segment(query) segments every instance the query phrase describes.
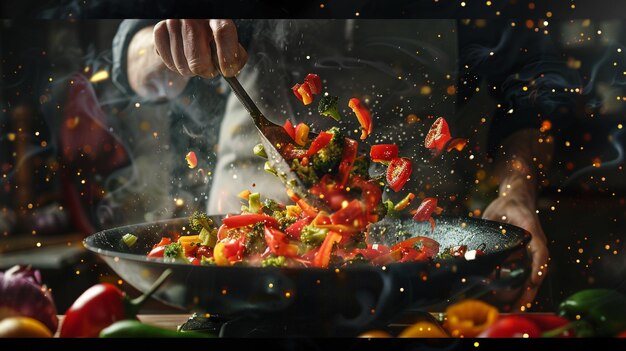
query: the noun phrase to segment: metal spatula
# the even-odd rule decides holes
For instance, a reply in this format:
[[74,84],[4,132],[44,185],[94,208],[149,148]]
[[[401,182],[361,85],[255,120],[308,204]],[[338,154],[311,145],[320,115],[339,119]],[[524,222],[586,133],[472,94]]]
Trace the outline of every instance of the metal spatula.
[[[291,166],[291,161],[286,159],[286,153],[287,145],[294,144],[293,139],[286,132],[283,127],[272,122],[263,115],[239,82],[237,78],[233,77],[225,77],[222,73],[222,78],[228,83],[239,100],[249,113],[253,120],[268,158],[268,162],[276,171],[277,175],[283,183],[297,195],[301,198],[305,199],[309,204],[321,210],[329,211],[328,206],[316,196],[312,195],[308,189]],[[212,50],[213,57],[217,57],[216,50],[212,42]],[[217,71],[221,73],[218,63],[214,60]],[[316,137],[311,132],[310,137]]]

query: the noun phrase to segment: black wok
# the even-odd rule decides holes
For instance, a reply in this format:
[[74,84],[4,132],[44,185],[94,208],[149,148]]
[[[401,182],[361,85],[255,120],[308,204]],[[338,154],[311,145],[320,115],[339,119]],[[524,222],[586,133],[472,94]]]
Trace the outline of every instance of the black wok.
[[[157,300],[190,311],[208,312],[233,317],[243,316],[280,321],[286,325],[304,324],[315,326],[316,333],[331,335],[348,335],[364,328],[379,325],[408,308],[428,308],[433,305],[444,306],[459,298],[467,297],[472,288],[481,287],[483,291],[522,284],[529,272],[527,259],[511,260],[510,257],[525,257],[525,247],[530,239],[529,233],[516,226],[479,219],[439,216],[433,233],[428,222],[419,223],[410,219],[379,222],[370,229],[370,238],[389,246],[409,237],[421,235],[433,238],[441,244],[441,249],[458,245],[467,245],[469,249],[484,248],[485,255],[469,261],[464,258],[454,258],[430,262],[396,263],[383,267],[361,264],[338,269],[195,266],[189,264],[169,263],[146,258],[146,254],[162,237],[181,232],[187,221],[182,219],[134,225],[101,231],[86,238],[83,244],[90,250],[98,254],[118,275],[141,291],[146,291],[165,269],[171,268],[174,272],[154,296]],[[132,233],[138,237],[137,243],[130,249],[120,241],[125,233]],[[523,274],[503,276],[512,269]],[[395,226],[402,222],[404,229],[399,233]],[[220,223],[220,216],[214,216],[215,223]]]

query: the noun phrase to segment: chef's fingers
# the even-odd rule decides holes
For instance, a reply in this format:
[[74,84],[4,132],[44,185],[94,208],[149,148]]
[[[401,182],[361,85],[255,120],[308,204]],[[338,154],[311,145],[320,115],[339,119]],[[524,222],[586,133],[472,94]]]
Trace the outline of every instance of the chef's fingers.
[[521,295],[516,304],[518,312],[523,306],[525,310],[534,306],[534,301],[538,291],[547,273],[548,251],[545,241],[545,236],[540,228],[534,228],[533,238],[529,244],[528,249],[532,262],[532,266],[531,273],[524,285],[524,290]]
[[241,48],[239,44],[236,26],[232,20],[224,20],[216,19],[208,21],[212,30],[216,46],[219,65],[222,74],[227,77],[232,77],[238,73],[245,63],[246,62],[241,60],[248,56],[242,57]]
[[171,54],[169,34],[167,26],[165,21],[159,21],[154,27],[153,31],[154,43],[156,52],[162,60],[166,67],[174,72],[178,72],[175,65]]
[[547,267],[549,254],[545,237],[542,230],[539,227],[534,233],[528,248],[530,254],[532,259],[532,270],[530,278],[530,282],[534,285],[539,286],[544,279],[547,272]]
[[192,76],[193,74],[189,68],[185,55],[183,45],[183,40],[182,25],[181,20],[177,19],[169,19],[165,21],[168,30],[170,46],[171,55],[176,69],[181,75],[186,76]]
[[213,63],[210,47],[210,43],[212,40],[211,30],[209,26],[209,21],[205,20],[190,19],[183,19],[181,25],[182,38],[183,44],[183,50],[189,70],[195,75],[207,78],[211,78],[215,76],[217,72]]
[[539,288],[539,286],[531,283],[529,278],[525,283],[523,292],[514,305],[512,312],[517,312],[524,311],[532,307]]

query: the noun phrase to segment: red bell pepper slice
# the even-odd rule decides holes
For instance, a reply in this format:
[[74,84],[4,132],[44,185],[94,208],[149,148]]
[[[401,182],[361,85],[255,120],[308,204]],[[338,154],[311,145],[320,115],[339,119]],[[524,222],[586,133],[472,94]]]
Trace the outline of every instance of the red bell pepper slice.
[[294,127],[289,119],[287,119],[283,126],[284,129],[291,138],[295,140],[296,134],[296,132],[295,127]]
[[207,246],[200,246],[197,251],[196,253],[196,257],[199,258],[204,257],[202,256],[209,258],[213,256],[213,249]]
[[302,210],[305,216],[313,218],[317,216],[318,212],[319,212],[318,209],[313,206],[308,204],[305,200],[302,199],[290,189],[287,189],[287,194],[289,198],[299,206]]
[[343,237],[338,233],[333,231],[329,231],[313,260],[312,265],[316,267],[327,268],[329,264],[331,254],[334,244],[339,242]]
[[350,258],[354,258],[357,254],[361,254],[366,260],[371,260],[382,255],[388,254],[390,252],[390,248],[384,245],[380,244],[368,244],[367,249],[354,249],[351,253]]
[[315,154],[326,146],[331,142],[333,136],[331,133],[325,132],[321,132],[312,142],[308,149],[306,154],[307,156],[311,156]]
[[195,257],[189,257],[189,263],[196,266],[200,265],[201,261],[201,260]]
[[359,200],[352,200],[347,206],[334,213],[330,217],[331,223],[334,225],[343,225],[354,228],[357,230],[364,229],[368,224],[365,210],[362,204]]
[[357,141],[347,138],[346,137],[344,144],[344,148],[341,161],[339,165],[339,184],[342,189],[347,183],[349,175],[357,155],[358,143]]
[[370,112],[363,106],[362,107],[361,101],[357,98],[351,98],[349,101],[348,106],[352,109],[356,116],[358,121],[362,128],[362,134],[360,138],[362,140],[366,138],[372,131],[372,121]]
[[285,233],[295,240],[300,240],[300,237],[302,229],[307,225],[308,225],[312,222],[313,218],[309,217],[298,220],[294,223],[285,229]]
[[448,152],[454,149],[458,151],[462,151],[465,147],[467,145],[468,141],[467,139],[457,138],[451,140],[447,143],[446,148]]
[[245,236],[242,236],[238,238],[232,238],[221,241],[220,242],[224,244],[223,250],[223,254],[231,263],[236,261],[240,261],[243,259],[245,248]]
[[422,236],[417,236],[403,241],[396,244],[391,247],[391,251],[395,251],[401,249],[411,248],[416,249],[416,245],[419,245],[419,251],[423,251],[427,258],[433,258],[439,253],[440,245],[438,242],[430,238]]
[[442,152],[445,146],[451,137],[448,125],[446,121],[443,117],[439,117],[433,124],[430,129],[425,139],[425,147],[429,149],[435,149],[436,152]]
[[278,222],[273,217],[263,214],[242,214],[240,215],[230,216],[223,219],[222,222],[228,229],[243,227],[256,224],[257,223],[263,223],[270,226],[275,227],[279,226]]
[[356,188],[361,189],[361,195],[362,199],[366,206],[367,214],[375,211],[377,206],[382,200],[382,190],[375,181],[371,180],[365,180],[364,178],[357,176],[352,176],[350,183],[350,188]]
[[265,240],[271,252],[276,255],[289,257],[296,256],[298,252],[298,248],[296,245],[290,244],[286,234],[275,228],[266,225],[264,228]]
[[165,246],[156,246],[158,247],[154,247],[148,254],[147,257],[154,258],[160,258],[164,257],[164,254]]
[[295,89],[294,93],[296,93],[300,95],[301,99],[300,99],[304,105],[308,105],[312,103],[313,99],[313,95],[311,90],[308,84],[304,83],[306,84],[296,84],[291,90]]
[[397,145],[393,144],[380,144],[376,145],[372,145],[370,151],[370,157],[373,162],[389,162],[393,159],[398,157],[399,153],[399,149]]
[[322,89],[322,85],[321,78],[316,74],[309,73],[304,79],[304,83],[308,85],[312,94],[316,95],[320,93]]
[[318,197],[328,204],[329,208],[334,211],[341,209],[343,201],[348,200],[348,193],[342,188],[338,185],[330,174],[325,174],[320,180],[320,181],[313,185],[309,191],[312,194]]
[[298,146],[303,146],[308,142],[309,136],[310,127],[304,123],[300,123],[296,126],[295,131],[295,136],[294,140]]
[[307,156],[307,150],[299,148],[294,145],[290,143],[285,146],[285,147],[281,152],[281,153],[286,160],[301,159],[306,156]]
[[410,177],[412,172],[412,163],[410,159],[406,158],[393,158],[388,167],[386,177],[387,182],[391,189],[392,189],[396,192],[400,191],[404,186]]
[[405,262],[424,261],[428,259],[427,255],[423,251],[419,250],[417,250],[414,248],[402,248],[401,250],[400,248],[401,257],[398,262]]
[[166,237],[162,237],[159,243],[158,243],[152,248],[169,245],[172,241],[170,238]]
[[414,215],[413,219],[419,222],[426,221],[430,221],[432,230],[434,230],[435,222],[431,215],[434,213],[439,215],[442,211],[441,207],[436,206],[438,202],[436,198],[425,198],[421,203]]

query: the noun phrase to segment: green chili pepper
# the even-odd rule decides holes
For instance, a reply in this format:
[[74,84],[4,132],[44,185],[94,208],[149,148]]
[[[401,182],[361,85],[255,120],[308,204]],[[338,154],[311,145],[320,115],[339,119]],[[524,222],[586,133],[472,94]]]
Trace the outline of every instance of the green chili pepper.
[[152,325],[142,323],[136,320],[123,320],[117,322],[102,330],[99,336],[102,338],[170,338],[211,338],[216,336],[206,333],[190,331],[177,331],[163,328]]
[[575,293],[564,300],[559,306],[558,310],[560,315],[567,318],[573,322],[578,337],[613,337],[626,328],[626,295],[614,290],[606,289],[587,289]]

